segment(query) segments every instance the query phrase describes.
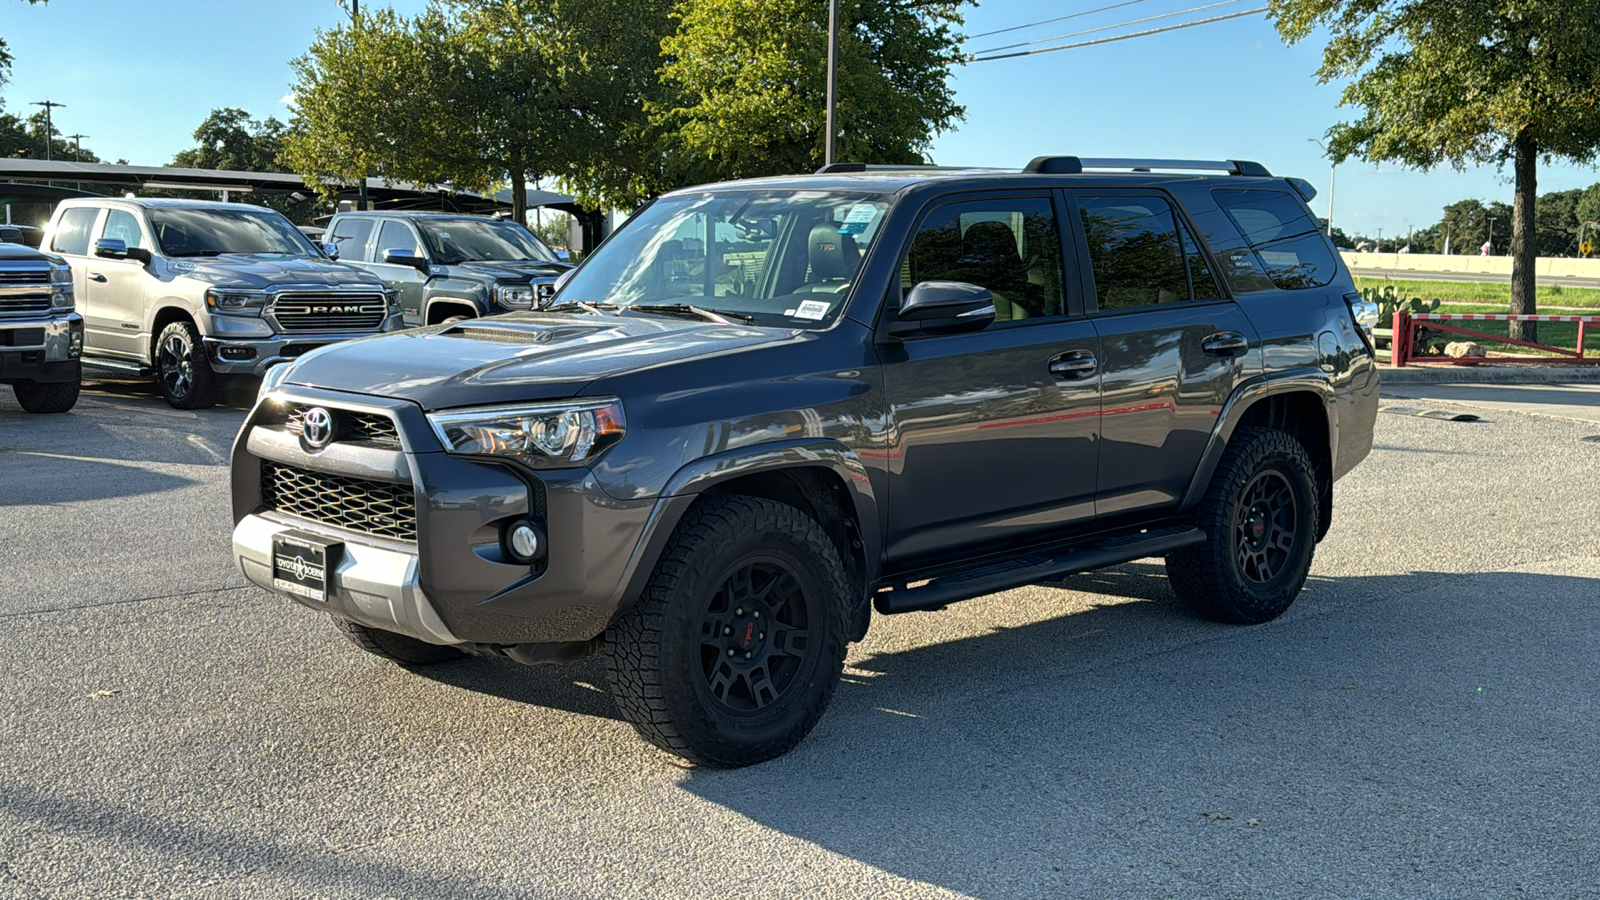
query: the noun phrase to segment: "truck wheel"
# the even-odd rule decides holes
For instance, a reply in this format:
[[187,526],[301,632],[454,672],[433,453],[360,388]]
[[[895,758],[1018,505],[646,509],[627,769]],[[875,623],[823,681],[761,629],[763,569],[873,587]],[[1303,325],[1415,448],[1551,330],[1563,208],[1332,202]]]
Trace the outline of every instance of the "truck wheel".
[[219,401],[219,392],[215,375],[206,356],[202,339],[195,325],[187,321],[176,321],[166,326],[160,334],[156,343],[155,364],[157,386],[170,406],[180,409],[201,409],[213,407]]
[[620,712],[648,742],[695,763],[715,767],[737,767],[764,761],[785,753],[803,739],[821,717],[841,675],[848,630],[849,594],[844,566],[832,541],[816,522],[796,508],[767,499],[729,496],[708,498],[691,510],[672,538],[640,599],[608,630],[610,687]]
[[68,411],[74,407],[79,397],[81,384],[77,381],[50,383],[31,382],[15,384],[13,388],[17,401],[24,410],[30,413],[60,413]]
[[1169,580],[1176,594],[1200,615],[1214,620],[1237,624],[1259,624],[1274,619],[1288,609],[1302,588],[1311,565],[1316,539],[1318,501],[1313,466],[1304,448],[1293,437],[1275,429],[1245,426],[1234,434],[1201,503],[1197,523],[1207,536],[1206,542],[1178,551],[1166,558]]
[[406,636],[378,629],[367,627],[351,621],[335,617],[333,621],[337,630],[354,645],[373,654],[406,666],[425,666],[455,660],[464,656],[463,652],[455,647],[431,644]]

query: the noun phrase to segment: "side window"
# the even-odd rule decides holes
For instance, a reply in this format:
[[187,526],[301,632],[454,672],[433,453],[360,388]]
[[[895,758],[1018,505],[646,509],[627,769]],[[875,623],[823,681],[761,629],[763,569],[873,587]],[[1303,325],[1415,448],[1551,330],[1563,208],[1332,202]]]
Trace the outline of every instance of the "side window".
[[142,233],[138,221],[132,214],[122,210],[113,209],[108,212],[103,229],[102,238],[119,239],[123,241],[129,249],[141,247]]
[[57,229],[52,239],[52,250],[59,253],[82,256],[88,256],[90,232],[98,214],[98,208],[78,207],[66,210],[62,213]]
[[902,297],[917,283],[933,280],[961,281],[987,288],[995,297],[996,320],[1001,322],[1062,315],[1064,311],[1060,243],[1052,203],[1045,198],[1020,198],[951,204],[937,209],[923,222],[902,263]]
[[1305,289],[1329,284],[1338,269],[1331,248],[1318,223],[1295,197],[1281,191],[1254,189],[1215,189],[1212,194],[1249,246],[1268,279],[1279,289]]
[[374,219],[359,217],[349,217],[338,220],[328,238],[339,248],[340,258],[344,260],[368,262],[373,261],[366,247],[374,227]]
[[425,252],[412,231],[405,223],[394,220],[386,220],[381,227],[378,244],[375,250],[375,262],[381,262],[383,254],[388,251],[397,249],[420,254]]
[[1099,195],[1079,193],[1076,198],[1092,266],[1099,308],[1103,310],[1218,298],[1220,294],[1210,271],[1192,236],[1177,219],[1169,201],[1162,197],[1133,195]]

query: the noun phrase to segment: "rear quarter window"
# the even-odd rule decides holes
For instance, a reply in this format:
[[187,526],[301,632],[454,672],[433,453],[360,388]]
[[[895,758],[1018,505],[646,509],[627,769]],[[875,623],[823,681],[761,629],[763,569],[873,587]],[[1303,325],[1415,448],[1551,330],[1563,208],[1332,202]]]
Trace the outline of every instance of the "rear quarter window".
[[51,242],[51,249],[59,253],[81,256],[88,255],[90,232],[99,212],[98,208],[86,207],[75,207],[62,211],[56,230]]
[[1243,240],[1244,246],[1231,249],[1217,248],[1224,261],[1224,272],[1236,293],[1266,289],[1262,276],[1272,287],[1291,290],[1319,287],[1330,283],[1338,271],[1335,257],[1320,225],[1297,199],[1285,192],[1261,189],[1214,189],[1211,194]]

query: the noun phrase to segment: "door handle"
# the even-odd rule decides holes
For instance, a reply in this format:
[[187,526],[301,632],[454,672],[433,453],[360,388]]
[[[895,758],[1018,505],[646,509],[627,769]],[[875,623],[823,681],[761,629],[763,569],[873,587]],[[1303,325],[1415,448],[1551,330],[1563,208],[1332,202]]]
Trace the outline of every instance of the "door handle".
[[1084,379],[1095,373],[1098,364],[1095,357],[1085,351],[1075,351],[1052,358],[1047,366],[1052,376],[1063,379]]
[[1216,356],[1231,357],[1242,355],[1249,349],[1249,341],[1242,333],[1229,331],[1213,334],[1202,340],[1201,347],[1205,353]]
[[107,282],[107,277],[101,273],[95,272],[88,273],[89,280],[101,283]]

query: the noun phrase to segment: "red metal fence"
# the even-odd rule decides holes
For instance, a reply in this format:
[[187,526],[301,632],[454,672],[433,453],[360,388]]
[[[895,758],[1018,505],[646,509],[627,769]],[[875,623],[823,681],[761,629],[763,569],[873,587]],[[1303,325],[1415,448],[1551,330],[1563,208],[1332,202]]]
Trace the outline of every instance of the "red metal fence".
[[[1542,315],[1409,313],[1397,310],[1393,315],[1392,348],[1392,363],[1396,368],[1417,362],[1453,364],[1558,364],[1591,365],[1600,364],[1600,357],[1585,355],[1586,329],[1600,324],[1600,315]],[[1419,356],[1415,354],[1416,329],[1424,322],[1428,329],[1458,334],[1493,342],[1529,348],[1553,355],[1521,357],[1467,357]],[[1574,322],[1578,324],[1576,350],[1572,350],[1475,331],[1444,323],[1457,320],[1479,321]]]

